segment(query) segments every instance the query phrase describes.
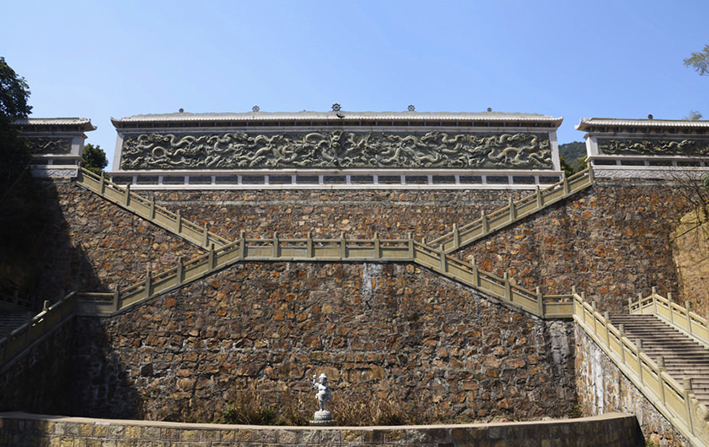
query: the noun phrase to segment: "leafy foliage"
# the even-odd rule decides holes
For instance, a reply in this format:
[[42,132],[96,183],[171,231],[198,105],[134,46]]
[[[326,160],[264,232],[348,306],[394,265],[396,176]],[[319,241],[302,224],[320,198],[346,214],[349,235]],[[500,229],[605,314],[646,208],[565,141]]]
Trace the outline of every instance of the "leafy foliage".
[[17,127],[12,124],[14,120],[27,117],[31,110],[28,101],[30,93],[27,83],[0,56],[0,293],[10,294],[17,290],[24,292],[36,282],[40,267],[30,259],[38,242],[38,237],[49,222],[40,204],[40,193],[36,187],[29,170],[31,155],[26,141],[20,137]]
[[586,144],[583,142],[572,142],[559,145],[560,160],[562,169],[566,174],[568,176],[580,171],[586,168],[586,162],[585,160],[587,155],[586,148]]
[[82,160],[83,158],[83,167],[97,174],[101,175],[104,169],[108,164],[106,153],[101,149],[99,145],[94,145],[89,143],[84,146]]
[[3,125],[8,124],[13,119],[27,117],[31,112],[32,107],[28,105],[28,99],[30,95],[29,87],[24,78],[18,76],[15,72],[6,62],[4,57],[0,57],[0,119],[4,121]]
[[703,50],[699,52],[692,52],[690,57],[684,59],[684,65],[690,67],[694,68],[700,75],[704,76],[709,75],[709,44],[706,44]]
[[690,111],[684,118],[683,116],[683,120],[688,120],[693,121],[700,120],[703,116],[699,111],[691,110]]

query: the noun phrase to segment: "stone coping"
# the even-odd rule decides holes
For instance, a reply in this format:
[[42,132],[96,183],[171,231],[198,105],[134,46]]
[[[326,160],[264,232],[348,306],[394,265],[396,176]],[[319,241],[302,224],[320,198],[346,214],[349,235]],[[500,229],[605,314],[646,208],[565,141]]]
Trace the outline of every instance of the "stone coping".
[[412,426],[324,427],[297,427],[209,424],[198,424],[129,420],[121,420],[39,415],[16,412],[0,413],[0,444],[9,443],[20,446],[36,445],[47,441],[60,440],[62,445],[74,439],[74,444],[101,441],[103,445],[117,445],[134,446],[150,444],[155,446],[182,445],[213,447],[230,445],[247,446],[325,445],[332,446],[391,445],[431,447],[444,445],[452,447],[478,445],[511,446],[515,445],[624,446],[640,446],[644,444],[637,420],[633,414],[612,413],[586,418],[521,422]]

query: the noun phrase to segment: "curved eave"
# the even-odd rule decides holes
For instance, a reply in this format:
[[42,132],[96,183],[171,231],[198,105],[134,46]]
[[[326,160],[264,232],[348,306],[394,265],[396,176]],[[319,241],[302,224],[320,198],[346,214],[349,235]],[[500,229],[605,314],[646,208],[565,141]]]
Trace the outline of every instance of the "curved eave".
[[553,117],[529,114],[478,113],[420,113],[416,112],[388,113],[351,112],[344,111],[324,113],[305,112],[295,113],[267,113],[261,112],[238,114],[192,114],[186,113],[159,115],[140,115],[118,119],[110,118],[116,129],[133,128],[154,128],[195,127],[199,128],[218,127],[251,127],[274,126],[283,127],[328,126],[350,126],[399,127],[403,126],[452,127],[537,127],[555,129],[559,127],[563,121],[563,117]]
[[79,131],[83,132],[97,130],[96,126],[92,125],[90,119],[82,118],[24,118],[14,120],[12,124],[27,132],[33,132],[54,131],[58,129],[69,131]]
[[644,129],[651,129],[655,130],[664,129],[668,130],[677,129],[685,133],[695,130],[701,132],[706,132],[709,128],[709,121],[687,120],[669,120],[647,119],[620,119],[598,118],[592,118],[590,119],[582,119],[575,127],[578,131],[605,133],[643,133]]

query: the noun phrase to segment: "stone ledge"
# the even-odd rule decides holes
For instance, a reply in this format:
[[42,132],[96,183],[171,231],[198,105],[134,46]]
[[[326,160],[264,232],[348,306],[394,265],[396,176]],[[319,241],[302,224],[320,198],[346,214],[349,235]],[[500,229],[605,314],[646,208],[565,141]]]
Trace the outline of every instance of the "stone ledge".
[[333,427],[279,427],[212,424],[194,424],[146,421],[99,419],[38,415],[23,413],[1,413],[0,418],[0,445],[32,446],[37,445],[108,445],[135,446],[143,445],[164,446],[179,444],[208,447],[216,445],[251,446],[266,444],[275,446],[298,445],[359,446],[398,445],[429,447],[445,445],[450,446],[493,445],[498,446],[529,445],[548,446],[557,445],[576,446],[633,447],[645,445],[637,420],[634,415],[615,413],[586,418],[528,422],[421,426]]

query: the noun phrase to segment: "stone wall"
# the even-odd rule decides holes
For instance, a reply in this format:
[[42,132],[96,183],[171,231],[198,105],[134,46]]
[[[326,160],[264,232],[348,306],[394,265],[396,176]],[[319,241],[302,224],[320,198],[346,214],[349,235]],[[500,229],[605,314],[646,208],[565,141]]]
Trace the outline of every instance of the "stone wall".
[[544,294],[567,294],[574,285],[591,300],[597,301],[599,309],[623,313],[629,298],[637,299],[637,294],[650,295],[652,286],[657,286],[660,295],[671,291],[678,299],[677,272],[673,259],[671,239],[679,217],[687,206],[686,201],[677,191],[677,186],[669,183],[613,180],[599,181],[591,188],[528,218],[513,226],[461,251],[458,255],[465,259],[475,258],[481,269],[501,276],[507,271],[516,283],[529,288],[540,286]]
[[337,400],[346,401],[381,399],[402,404],[406,411],[423,420],[440,416],[450,420],[487,420],[497,417],[518,420],[567,415],[575,406],[572,323],[548,322],[489,301],[475,291],[410,264],[242,263],[118,316],[103,319],[83,318],[78,320],[73,377],[74,414],[108,417],[142,417],[161,420],[204,421],[218,420],[227,403],[235,401],[244,390],[256,391],[274,406],[303,394],[316,407],[310,390],[312,374],[327,373]]
[[[672,292],[678,300],[683,300],[677,289],[678,280],[670,242],[679,214],[688,206],[675,185],[665,182],[601,180],[592,188],[460,251],[457,255],[465,259],[475,257],[481,269],[501,275],[507,270],[514,282],[532,289],[539,286],[545,294],[568,294],[574,285],[589,297],[599,301],[599,308],[622,312],[627,298],[649,293],[652,286],[657,286],[660,293]],[[366,238],[377,232],[384,238],[406,237],[409,232],[417,239],[431,240],[451,230],[453,224],[464,225],[478,218],[483,210],[488,213],[506,205],[509,198],[527,194],[519,191],[443,191],[286,191],[140,192],[147,197],[154,195],[158,203],[230,239],[236,239],[242,230],[250,237],[271,237],[275,231],[283,237],[304,237],[309,230],[316,237],[338,237],[342,231],[347,237]],[[51,210],[62,215],[63,227],[48,235],[45,260],[49,274],[43,297],[74,290],[106,290],[117,283],[121,287],[143,281],[147,267],[157,271],[170,267],[181,256],[187,259],[200,253],[199,249],[70,183],[57,181],[57,203]]]
[[314,237],[338,238],[343,231],[348,238],[370,238],[377,231],[382,238],[404,238],[410,232],[417,241],[423,238],[431,240],[452,230],[453,224],[462,225],[480,217],[481,211],[490,212],[507,205],[509,197],[518,198],[520,191],[449,191],[445,190],[427,191],[406,191],[320,190],[316,191],[273,190],[269,191],[225,191],[201,192],[179,191],[143,193],[146,197],[154,195],[157,203],[172,209],[180,209],[184,217],[204,225],[208,224],[212,230],[227,238],[236,239],[243,229],[248,237],[271,237],[274,231],[283,236],[303,237],[311,230]]
[[179,238],[132,214],[67,180],[36,179],[42,194],[42,202],[48,216],[52,216],[33,249],[35,258],[42,270],[42,279],[31,287],[31,294],[39,304],[44,300],[54,300],[72,291],[107,291],[116,286],[125,287],[141,281],[149,268],[157,272],[171,267],[181,255],[187,259],[198,255],[200,250]]
[[588,335],[576,325],[576,359],[578,400],[582,413],[586,415],[597,415],[613,412],[625,412],[635,414],[644,434],[645,438],[661,446],[685,446],[690,444],[672,425],[622,373],[618,368]]
[[0,415],[0,445],[24,446],[55,445],[88,445],[136,447],[149,445],[155,447],[182,446],[204,447],[231,446],[245,447],[310,445],[345,446],[386,446],[397,445],[415,447],[462,447],[471,445],[505,447],[525,445],[554,446],[615,447],[643,447],[644,443],[635,418],[630,415],[615,414],[602,417],[529,423],[489,424],[469,424],[452,426],[311,428],[307,427],[277,427],[235,426],[212,424],[187,424],[47,417],[8,413]]
[[70,319],[45,337],[32,345],[22,354],[9,363],[0,367],[0,411],[21,411],[56,414],[67,414],[69,398],[68,394],[71,382],[71,365],[74,330],[73,320]]

